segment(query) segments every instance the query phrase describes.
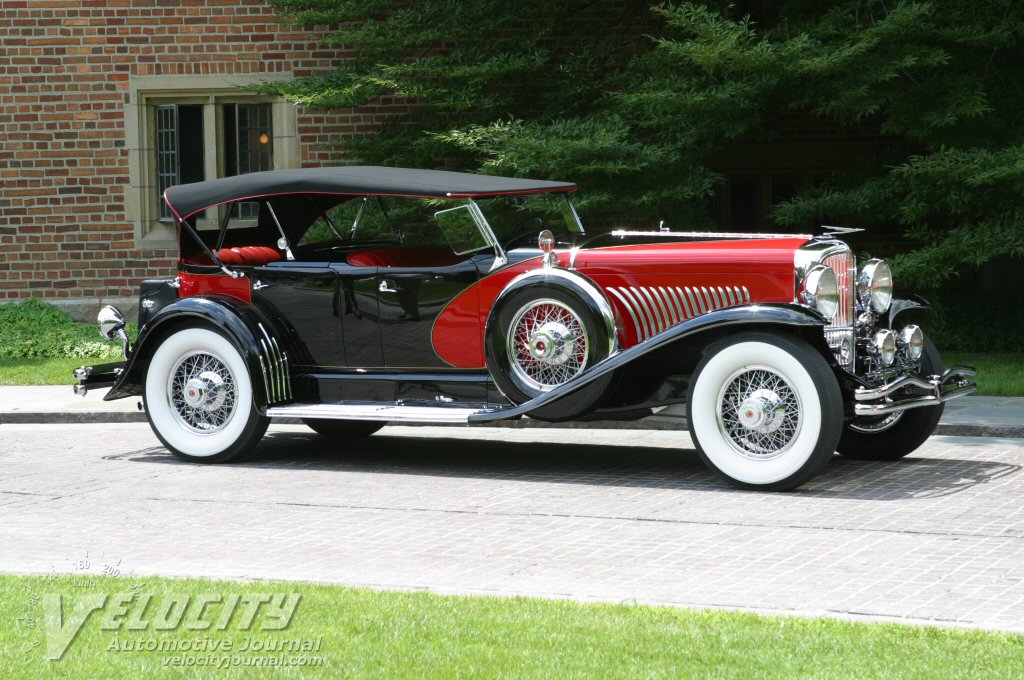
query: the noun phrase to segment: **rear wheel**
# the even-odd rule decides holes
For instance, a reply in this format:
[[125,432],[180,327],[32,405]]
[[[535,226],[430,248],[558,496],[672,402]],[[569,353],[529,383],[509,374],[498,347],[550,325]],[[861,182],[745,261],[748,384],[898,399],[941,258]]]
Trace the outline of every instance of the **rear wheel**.
[[174,456],[190,462],[213,463],[224,462],[255,447],[268,427],[269,419],[261,415],[254,406],[252,382],[244,359],[232,342],[218,333],[206,328],[187,328],[173,333],[160,343],[149,362],[144,382],[143,395],[147,417],[155,434]]
[[795,488],[818,473],[833,455],[843,425],[843,403],[838,382],[823,357],[807,343],[794,337],[771,333],[748,333],[726,339],[710,349],[697,368],[688,395],[687,413],[691,435],[699,455],[705,463],[731,483],[742,488],[765,490],[787,490]]
[[370,436],[380,430],[387,423],[379,422],[368,422],[349,420],[325,419],[303,419],[303,423],[320,435],[328,438],[341,440],[360,439]]
[[[836,451],[845,457],[858,460],[891,461],[899,460],[919,448],[934,432],[944,411],[944,404],[936,406],[894,412],[884,416],[855,419],[845,426]],[[940,375],[944,369],[941,355],[926,336],[920,371],[925,375]]]

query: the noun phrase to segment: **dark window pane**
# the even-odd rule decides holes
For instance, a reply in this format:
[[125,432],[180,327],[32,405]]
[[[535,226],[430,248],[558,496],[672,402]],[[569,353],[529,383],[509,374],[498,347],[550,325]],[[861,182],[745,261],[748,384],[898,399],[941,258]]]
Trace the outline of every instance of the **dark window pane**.
[[[237,104],[224,106],[225,153],[225,174],[229,176],[273,169],[273,146],[272,109],[270,104]],[[239,217],[243,219],[254,219],[259,215],[253,203],[240,206]]]
[[166,189],[177,184],[201,181],[205,179],[204,167],[203,116],[201,105],[180,105],[170,104],[155,107],[155,113],[157,189],[157,201],[160,219],[171,219],[171,211],[163,200],[163,194]]
[[177,132],[177,105],[156,106],[155,112],[156,120],[156,159],[159,218],[164,219],[171,219],[170,209],[163,200],[163,193],[168,187],[178,184],[179,174]]

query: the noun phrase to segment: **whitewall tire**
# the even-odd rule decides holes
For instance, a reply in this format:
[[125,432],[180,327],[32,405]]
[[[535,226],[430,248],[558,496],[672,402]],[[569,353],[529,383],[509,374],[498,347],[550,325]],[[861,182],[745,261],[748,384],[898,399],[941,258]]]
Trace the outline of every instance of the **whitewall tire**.
[[795,488],[819,472],[833,455],[843,427],[843,403],[838,383],[828,364],[816,349],[798,338],[775,333],[747,333],[726,339],[710,349],[698,366],[689,389],[687,412],[690,431],[697,451],[706,464],[736,486],[765,490],[786,490]]
[[254,405],[252,381],[244,359],[234,344],[221,334],[207,328],[185,328],[170,335],[160,343],[150,359],[144,382],[144,400],[147,417],[157,437],[176,457],[193,462],[213,463],[225,461],[254,447],[268,427],[269,419],[260,415]]

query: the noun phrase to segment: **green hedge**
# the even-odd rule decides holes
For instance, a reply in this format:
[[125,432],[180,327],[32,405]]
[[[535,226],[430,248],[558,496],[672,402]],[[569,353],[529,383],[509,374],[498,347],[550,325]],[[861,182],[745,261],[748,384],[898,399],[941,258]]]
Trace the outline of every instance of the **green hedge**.
[[67,314],[50,304],[34,299],[29,299],[20,303],[11,303],[0,305],[0,359],[61,358],[85,358],[117,360],[122,357],[120,342],[103,340],[99,335],[95,325],[76,323]]

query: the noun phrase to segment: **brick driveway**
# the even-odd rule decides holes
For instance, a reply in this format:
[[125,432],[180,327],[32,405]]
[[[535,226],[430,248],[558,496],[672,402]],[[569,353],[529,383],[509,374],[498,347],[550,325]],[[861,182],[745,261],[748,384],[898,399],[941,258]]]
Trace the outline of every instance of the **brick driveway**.
[[345,450],[299,427],[274,427],[257,453],[234,465],[209,467],[179,463],[164,451],[145,425],[0,425],[0,571],[64,571],[81,556],[116,561],[129,573],[308,580],[469,593],[516,593],[923,621],[1024,630],[1024,440],[934,438],[914,457],[891,465],[834,460],[825,474],[794,494],[735,492],[704,469],[683,433],[662,431],[392,428]]

